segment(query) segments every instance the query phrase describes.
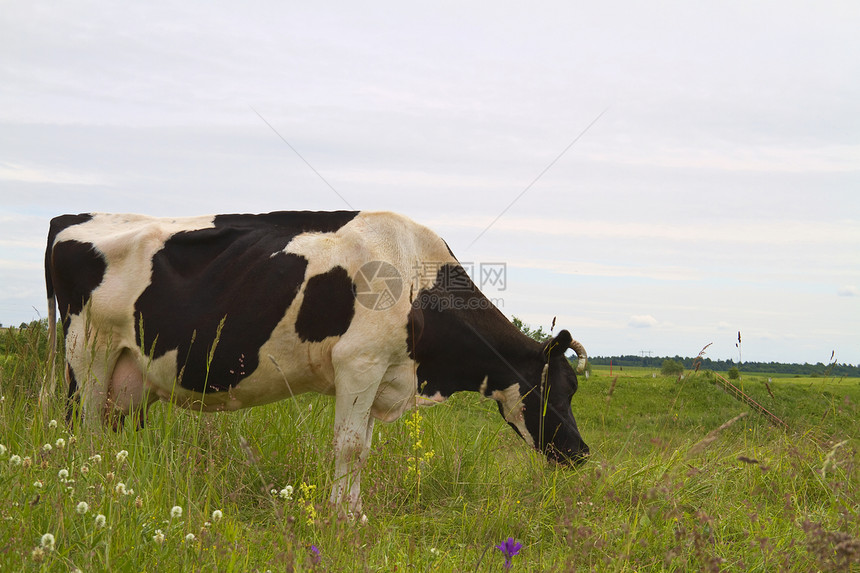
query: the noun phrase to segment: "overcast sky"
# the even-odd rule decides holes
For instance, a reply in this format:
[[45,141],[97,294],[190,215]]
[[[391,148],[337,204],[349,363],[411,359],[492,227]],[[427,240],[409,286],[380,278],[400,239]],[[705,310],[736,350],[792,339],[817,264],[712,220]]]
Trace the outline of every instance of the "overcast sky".
[[37,2],[5,0],[0,18],[0,323],[15,324],[46,316],[43,261],[48,220],[57,214],[96,211],[134,212],[163,216],[298,209],[363,209],[400,211],[438,231],[463,263],[506,263],[507,281],[484,288],[506,313],[548,330],[554,315],[594,355],[641,354],[694,356],[710,342],[707,357],[738,359],[737,332],[741,330],[743,361],[828,362],[860,363],[860,39],[860,2],[524,2],[342,3],[329,8],[294,2]]

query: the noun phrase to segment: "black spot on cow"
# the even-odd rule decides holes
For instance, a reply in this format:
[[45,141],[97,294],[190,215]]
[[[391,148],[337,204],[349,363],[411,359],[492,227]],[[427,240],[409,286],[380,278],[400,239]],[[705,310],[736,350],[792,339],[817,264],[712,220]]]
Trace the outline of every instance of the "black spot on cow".
[[297,295],[305,279],[307,260],[303,257],[282,251],[296,235],[306,232],[334,232],[355,217],[355,212],[283,212],[260,215],[220,215],[215,217],[213,228],[175,233],[153,257],[151,283],[135,303],[135,324],[137,343],[155,359],[176,348],[181,387],[200,392],[214,392],[226,390],[254,372],[259,365],[259,352]]
[[342,335],[347,331],[355,312],[355,286],[346,269],[337,266],[324,273],[316,275],[308,279],[302,303],[295,324],[296,332],[301,340],[307,342],[320,342],[328,337]]
[[93,244],[75,241],[63,241],[53,246],[51,253],[52,261],[50,267],[50,271],[46,276],[54,275],[50,281],[49,296],[55,291],[64,329],[68,329],[71,315],[79,315],[90,299],[92,292],[102,283],[106,269],[105,259],[95,248]]

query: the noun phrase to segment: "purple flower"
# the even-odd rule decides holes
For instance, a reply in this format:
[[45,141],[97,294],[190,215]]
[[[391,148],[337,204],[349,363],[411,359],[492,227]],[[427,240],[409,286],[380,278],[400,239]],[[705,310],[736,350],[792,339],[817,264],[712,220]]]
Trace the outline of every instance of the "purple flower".
[[320,550],[315,544],[310,546],[311,557],[311,561],[313,565],[319,564],[321,560]]
[[504,567],[508,570],[512,568],[512,560],[513,556],[517,555],[522,547],[522,544],[516,542],[514,538],[510,537],[508,539],[494,547],[503,553],[505,557],[505,562]]

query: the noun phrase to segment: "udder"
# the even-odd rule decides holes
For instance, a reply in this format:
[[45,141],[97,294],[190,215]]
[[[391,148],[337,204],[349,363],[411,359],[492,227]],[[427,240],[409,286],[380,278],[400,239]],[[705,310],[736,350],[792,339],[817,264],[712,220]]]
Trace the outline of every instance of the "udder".
[[128,414],[134,410],[146,405],[153,399],[146,390],[140,365],[131,349],[125,348],[120,354],[112,373],[109,388],[109,404],[112,409],[122,414]]

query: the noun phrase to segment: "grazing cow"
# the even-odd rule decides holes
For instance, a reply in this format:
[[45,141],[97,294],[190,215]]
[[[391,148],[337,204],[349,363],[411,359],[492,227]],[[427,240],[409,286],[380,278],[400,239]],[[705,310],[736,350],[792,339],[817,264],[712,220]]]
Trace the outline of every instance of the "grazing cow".
[[[56,345],[56,304],[60,312],[65,339],[65,372],[70,398],[78,399],[84,423],[118,423],[126,413],[140,413],[159,398],[199,411],[233,410],[268,403],[310,391],[335,396],[335,477],[331,499],[341,510],[360,511],[360,473],[368,453],[375,419],[393,421],[417,403],[440,403],[456,391],[477,391],[496,400],[503,417],[525,441],[557,462],[580,462],[589,454],[571,411],[571,399],[577,388],[577,376],[563,353],[570,347],[579,355],[579,368],[585,366],[586,352],[565,329],[543,345],[523,335],[480,293],[439,235],[403,216],[386,212],[278,212],[256,215],[222,215],[172,219],[120,214],[64,215],[51,220],[45,262],[53,365]],[[42,389],[42,401],[54,391],[54,375]]]

